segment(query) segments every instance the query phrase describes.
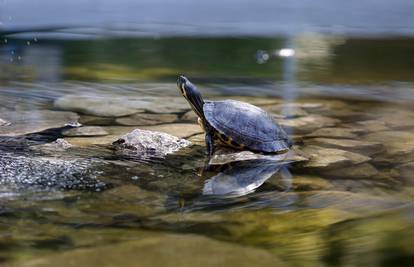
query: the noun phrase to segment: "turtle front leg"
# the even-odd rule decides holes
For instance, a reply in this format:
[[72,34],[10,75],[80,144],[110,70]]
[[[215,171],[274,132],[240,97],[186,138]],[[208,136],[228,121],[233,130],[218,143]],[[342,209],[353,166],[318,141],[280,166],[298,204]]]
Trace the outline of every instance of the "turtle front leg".
[[214,143],[213,134],[211,132],[207,132],[205,136],[205,140],[207,148],[209,158],[210,157],[214,154]]

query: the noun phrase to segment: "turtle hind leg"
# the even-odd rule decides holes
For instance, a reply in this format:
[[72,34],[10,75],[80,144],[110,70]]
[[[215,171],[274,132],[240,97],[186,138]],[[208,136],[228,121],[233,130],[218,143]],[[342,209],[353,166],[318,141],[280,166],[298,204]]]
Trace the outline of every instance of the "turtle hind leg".
[[214,153],[215,149],[214,145],[214,141],[213,134],[211,132],[207,132],[205,136],[205,140],[207,148],[208,156],[211,157]]

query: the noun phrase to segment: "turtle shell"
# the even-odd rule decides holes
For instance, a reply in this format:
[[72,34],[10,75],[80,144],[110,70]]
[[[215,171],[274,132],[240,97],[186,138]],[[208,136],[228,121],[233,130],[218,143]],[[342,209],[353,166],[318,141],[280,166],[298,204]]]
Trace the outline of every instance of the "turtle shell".
[[247,149],[264,152],[280,152],[288,149],[291,145],[287,135],[284,131],[272,118],[267,112],[251,104],[233,100],[225,100],[223,101],[210,101],[205,103],[203,107],[205,117],[212,127],[240,145],[244,145]]

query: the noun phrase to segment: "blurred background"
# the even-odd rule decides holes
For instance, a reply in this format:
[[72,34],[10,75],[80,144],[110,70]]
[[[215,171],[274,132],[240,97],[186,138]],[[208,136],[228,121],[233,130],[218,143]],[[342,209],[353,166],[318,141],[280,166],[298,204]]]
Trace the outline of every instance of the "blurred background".
[[[414,18],[412,14],[414,2],[409,0],[388,1],[384,0],[348,1],[311,0],[299,1],[269,1],[229,0],[225,1],[155,0],[147,1],[113,0],[71,1],[67,2],[47,0],[0,0],[0,81],[20,80],[28,82],[73,80],[88,81],[147,81],[175,79],[177,73],[184,73],[202,81],[219,82],[299,82],[304,84],[345,86],[372,85],[391,85],[401,87],[412,86],[414,65]],[[295,52],[293,59],[271,56],[282,48],[292,48]]]

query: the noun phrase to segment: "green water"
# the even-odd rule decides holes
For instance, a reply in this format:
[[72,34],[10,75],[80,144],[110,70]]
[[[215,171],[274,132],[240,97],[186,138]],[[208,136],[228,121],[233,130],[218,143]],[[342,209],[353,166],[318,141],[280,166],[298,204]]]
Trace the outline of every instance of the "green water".
[[[350,38],[326,36],[304,36],[291,40],[280,38],[171,38],[151,39],[33,40],[11,39],[0,47],[0,118],[8,111],[18,115],[29,111],[34,117],[42,111],[59,110],[52,102],[67,94],[86,95],[91,99],[99,99],[101,95],[132,97],[149,96],[166,100],[181,98],[174,82],[177,75],[183,73],[199,84],[205,98],[222,99],[233,98],[252,103],[279,115],[285,111],[283,104],[295,102],[302,112],[285,121],[288,132],[295,141],[295,149],[302,151],[313,145],[358,153],[365,161],[329,166],[311,167],[301,162],[265,171],[257,163],[204,172],[205,150],[203,139],[193,117],[185,117],[186,110],[171,111],[177,119],[152,126],[145,125],[127,126],[112,117],[93,116],[77,111],[83,126],[102,126],[113,137],[137,128],[160,129],[192,141],[194,145],[169,156],[165,159],[144,160],[118,155],[105,137],[64,137],[60,128],[32,135],[0,136],[0,171],[0,262],[0,266],[92,266],[105,264],[115,266],[188,266],[199,260],[200,266],[265,266],[278,263],[282,266],[412,266],[414,259],[414,206],[414,178],[412,174],[414,159],[413,58],[413,38]],[[5,164],[5,154],[12,157],[94,160],[100,163],[93,169],[106,187],[71,190],[42,185],[11,185]],[[252,182],[263,179],[263,183],[237,196],[204,194],[206,182],[221,173],[234,178],[244,177],[240,187],[245,190]],[[257,50],[272,51],[292,45],[297,53],[294,59],[279,58],[263,64],[257,64],[256,55]],[[63,151],[32,151],[30,146],[52,142],[62,137],[76,146]],[[347,136],[316,132],[328,128],[355,130]],[[362,142],[348,146],[328,143],[320,138]],[[18,180],[19,174],[38,170],[34,167],[15,172]],[[302,156],[312,157],[310,151]]]

